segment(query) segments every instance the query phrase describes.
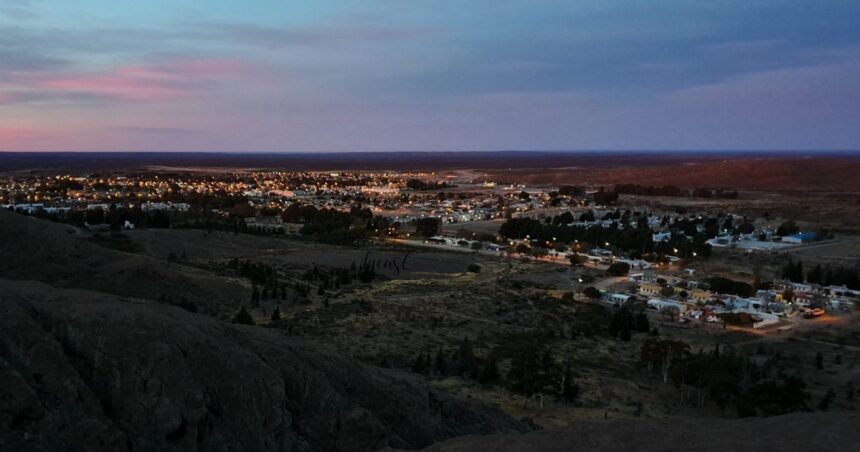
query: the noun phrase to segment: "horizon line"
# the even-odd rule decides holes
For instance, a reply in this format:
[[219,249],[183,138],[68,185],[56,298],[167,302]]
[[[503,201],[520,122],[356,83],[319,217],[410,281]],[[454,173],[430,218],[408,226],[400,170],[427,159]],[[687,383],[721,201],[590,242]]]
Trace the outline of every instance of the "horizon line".
[[569,154],[596,154],[601,153],[614,154],[637,153],[696,154],[848,154],[860,154],[860,148],[856,149],[715,149],[592,149],[574,150],[552,149],[509,149],[487,150],[336,150],[314,151],[293,150],[277,151],[235,150],[228,151],[196,150],[44,150],[35,151],[0,150],[0,155],[23,154],[41,155],[54,154],[86,154],[90,155],[97,154],[129,155],[134,154],[162,154],[235,155],[257,155],[286,156],[295,155],[382,154],[469,154],[492,153],[546,153]]

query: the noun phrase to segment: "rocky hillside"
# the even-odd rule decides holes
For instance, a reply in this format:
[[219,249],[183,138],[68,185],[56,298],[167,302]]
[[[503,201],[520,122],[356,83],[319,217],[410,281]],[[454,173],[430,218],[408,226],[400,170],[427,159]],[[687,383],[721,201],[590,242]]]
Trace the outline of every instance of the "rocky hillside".
[[523,426],[499,413],[456,401],[428,387],[422,380],[360,365],[280,332],[260,327],[233,325],[174,307],[146,302],[125,302],[115,296],[83,290],[59,289],[37,282],[0,280],[0,450],[213,450],[253,451],[374,450],[385,447],[418,448],[459,435],[522,430]]
[[658,451],[694,452],[699,451],[741,452],[796,452],[822,450],[839,451],[860,451],[860,432],[856,428],[860,419],[855,415],[802,413],[778,417],[729,420],[721,419],[676,419],[608,421],[584,421],[570,428],[533,432],[522,434],[504,434],[456,438],[430,447],[425,450],[437,452],[527,452],[539,450],[549,452],[586,451],[603,452]]

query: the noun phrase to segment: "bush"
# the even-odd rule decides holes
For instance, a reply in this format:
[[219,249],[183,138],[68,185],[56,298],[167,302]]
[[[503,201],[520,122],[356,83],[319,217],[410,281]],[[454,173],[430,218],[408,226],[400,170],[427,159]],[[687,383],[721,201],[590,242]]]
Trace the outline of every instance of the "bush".
[[625,276],[629,273],[630,265],[626,263],[622,262],[615,262],[608,267],[607,271],[606,271],[608,275],[617,276]]
[[481,266],[473,263],[473,264],[468,265],[467,270],[468,272],[475,273],[480,273],[481,269]]
[[243,306],[240,311],[236,315],[233,320],[233,323],[252,325],[255,323],[247,310]]
[[755,323],[755,320],[750,314],[743,312],[739,313],[725,313],[720,315],[720,317],[724,322],[728,324],[741,325],[749,325]]
[[591,299],[598,299],[602,296],[599,290],[592,286],[588,286],[583,292],[585,296]]

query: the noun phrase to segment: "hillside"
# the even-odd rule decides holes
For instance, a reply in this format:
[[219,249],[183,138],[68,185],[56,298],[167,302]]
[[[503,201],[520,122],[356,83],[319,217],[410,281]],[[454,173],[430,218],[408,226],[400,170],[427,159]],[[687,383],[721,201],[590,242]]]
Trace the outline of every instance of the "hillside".
[[686,452],[705,451],[738,452],[756,451],[763,452],[794,452],[818,450],[847,451],[860,449],[860,432],[855,428],[858,421],[856,415],[793,414],[779,417],[731,420],[703,419],[628,420],[620,421],[583,421],[570,428],[532,432],[524,434],[502,434],[479,437],[473,436],[453,439],[430,447],[426,451],[441,452],[524,452],[539,450],[549,452],[584,451],[605,452],[654,451],[682,451]]
[[272,329],[249,326],[237,326],[168,306],[145,302],[124,302],[114,296],[79,290],[58,290],[42,283],[0,280],[0,450],[225,450],[248,451],[281,450],[375,450],[383,447],[416,448],[458,435],[523,429],[521,425],[497,412],[457,402],[411,377],[366,367]]
[[[0,321],[0,450],[224,450],[247,451],[278,450],[374,450],[385,447],[420,448],[437,441],[464,434],[524,430],[523,426],[502,413],[459,401],[429,387],[422,378],[362,365],[341,355],[275,329],[229,324],[207,314],[246,305],[249,289],[237,281],[161,258],[104,248],[68,226],[0,211]],[[204,308],[198,314],[157,301],[163,293],[186,297]]]
[[251,288],[236,281],[228,280],[190,266],[167,262],[166,255],[162,258],[140,255],[102,247],[71,226],[49,222],[0,210],[0,252],[0,278],[42,281],[57,287],[89,289],[121,296],[155,300],[167,294],[177,300],[183,299],[199,306],[202,313],[216,314],[225,311],[234,311],[241,302],[245,302],[250,298]]

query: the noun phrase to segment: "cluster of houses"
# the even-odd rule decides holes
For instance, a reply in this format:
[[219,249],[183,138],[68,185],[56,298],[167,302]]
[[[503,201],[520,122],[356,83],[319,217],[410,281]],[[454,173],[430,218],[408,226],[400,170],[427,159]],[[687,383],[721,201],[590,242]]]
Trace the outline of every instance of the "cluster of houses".
[[708,322],[721,322],[722,315],[728,313],[747,313],[754,319],[753,328],[762,328],[778,324],[786,315],[795,313],[807,318],[814,318],[828,311],[850,312],[860,300],[860,291],[838,286],[822,286],[784,281],[775,281],[770,290],[758,290],[753,298],[721,294],[710,291],[705,283],[666,275],[630,275],[630,280],[638,283],[636,293],[623,293],[601,292],[601,302],[618,306],[633,302],[644,302],[646,309],[668,314],[682,321],[693,319]]
[[39,213],[54,214],[66,213],[70,211],[72,207],[60,206],[47,206],[43,203],[22,203],[20,204],[0,204],[0,209],[9,210],[31,215]]

